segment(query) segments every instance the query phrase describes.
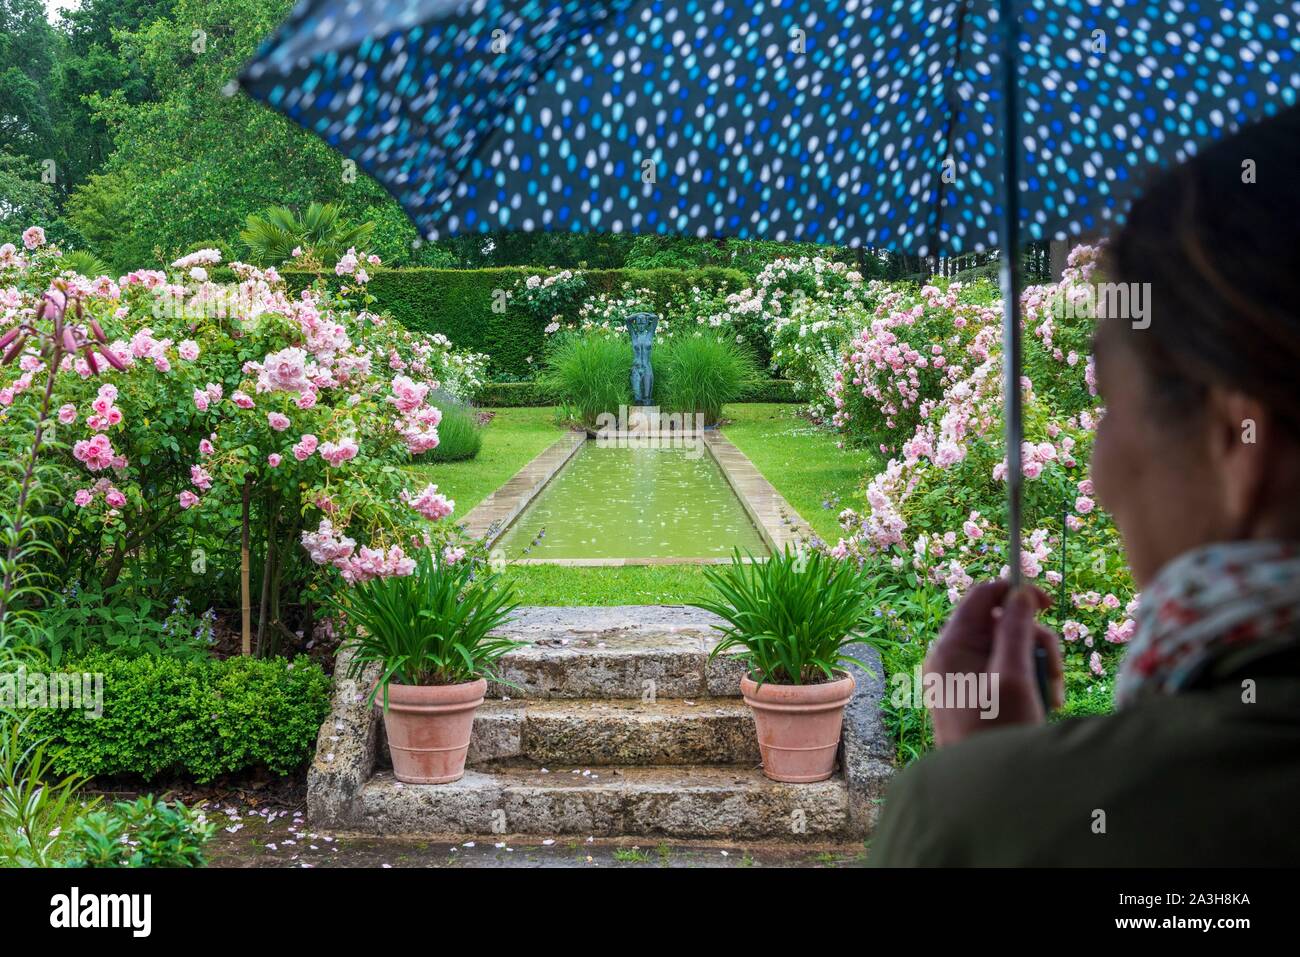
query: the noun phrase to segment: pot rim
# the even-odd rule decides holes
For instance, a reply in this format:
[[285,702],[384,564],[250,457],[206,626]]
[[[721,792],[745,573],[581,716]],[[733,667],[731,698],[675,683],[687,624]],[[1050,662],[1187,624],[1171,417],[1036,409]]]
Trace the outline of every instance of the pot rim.
[[743,698],[761,701],[797,700],[801,702],[827,702],[850,698],[856,687],[856,681],[852,674],[846,671],[838,671],[839,677],[834,680],[815,684],[780,684],[767,680],[761,685],[747,674],[741,677],[741,690]]
[[[389,703],[420,703],[435,701],[447,703],[456,702],[467,702],[483,698],[487,689],[486,678],[480,677],[471,681],[447,685],[408,685],[390,681],[387,686]],[[376,688],[375,703],[382,706],[384,698],[384,690],[381,686]]]

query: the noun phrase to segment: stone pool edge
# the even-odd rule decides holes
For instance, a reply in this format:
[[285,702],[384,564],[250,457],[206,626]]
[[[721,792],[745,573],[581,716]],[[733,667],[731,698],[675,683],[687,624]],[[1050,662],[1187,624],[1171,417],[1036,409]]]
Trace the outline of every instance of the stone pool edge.
[[[710,429],[703,434],[703,443],[771,554],[777,554],[789,546],[808,546],[816,535],[810,526],[740,450],[718,429]],[[477,504],[462,520],[461,526],[469,536],[483,541],[490,548],[591,437],[581,430],[572,430],[544,450],[499,488]],[[656,557],[652,558],[619,558],[569,559],[559,558],[515,559],[512,564],[587,567],[611,567],[689,564],[728,564],[731,558]]]
[[571,430],[532,459],[501,486],[478,503],[459,524],[466,534],[475,539],[483,539],[489,547],[501,536],[510,525],[587,441],[586,432]]

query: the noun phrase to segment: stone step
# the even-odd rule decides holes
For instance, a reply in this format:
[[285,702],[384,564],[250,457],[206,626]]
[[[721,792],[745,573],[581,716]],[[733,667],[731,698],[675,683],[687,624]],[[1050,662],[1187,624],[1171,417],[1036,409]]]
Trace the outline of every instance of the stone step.
[[[549,700],[486,701],[476,713],[468,758],[470,767],[491,762],[530,762],[550,767],[552,771],[623,765],[653,765],[732,764],[757,766],[760,760],[752,713],[738,698],[704,698],[647,702],[609,699],[585,701]],[[381,746],[377,754],[385,758],[388,750]]]
[[851,816],[848,788],[840,775],[815,784],[786,784],[770,781],[756,769],[719,767],[623,767],[576,774],[530,768],[471,769],[457,782],[441,785],[403,785],[386,772],[375,773],[357,795],[352,827],[366,833],[389,835],[554,835],[809,840],[860,835],[863,826]]
[[497,666],[505,684],[492,686],[489,696],[534,699],[664,699],[738,696],[743,666],[731,656],[708,659],[720,636],[713,625],[722,621],[705,611],[681,606],[626,606],[586,608],[522,607],[498,633],[529,644],[503,657]]
[[885,678],[876,651],[861,645],[849,649],[868,669],[849,666],[859,684],[846,711],[837,775],[825,782],[805,785],[771,783],[759,771],[752,720],[739,697],[740,666],[733,660],[707,660],[718,639],[711,614],[679,606],[632,606],[617,608],[521,608],[501,631],[529,644],[503,660],[504,676],[523,690],[499,687],[478,713],[469,769],[460,783],[432,786],[400,785],[392,779],[379,709],[364,705],[379,668],[349,679],[350,652],[339,654],[330,712],[321,727],[315,759],[308,770],[308,816],[317,829],[378,834],[503,834],[749,838],[846,837],[867,834],[876,817],[879,799],[893,770],[894,746],[880,715]]

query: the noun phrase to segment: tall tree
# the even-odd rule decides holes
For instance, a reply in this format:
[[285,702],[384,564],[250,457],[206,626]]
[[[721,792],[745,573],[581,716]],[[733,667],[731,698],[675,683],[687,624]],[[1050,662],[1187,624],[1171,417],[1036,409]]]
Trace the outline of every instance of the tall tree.
[[172,10],[135,30],[115,33],[122,57],[137,65],[144,82],[159,95],[134,103],[124,90],[96,98],[96,114],[113,133],[114,151],[99,173],[78,189],[69,206],[69,218],[100,256],[121,267],[165,256],[216,243],[238,253],[238,234],[248,215],[278,204],[302,210],[312,201],[337,203],[351,222],[376,221],[373,245],[388,259],[407,259],[416,232],[382,188],[314,137],[242,94],[228,95],[227,86],[260,42],[290,10],[291,0],[176,0]]

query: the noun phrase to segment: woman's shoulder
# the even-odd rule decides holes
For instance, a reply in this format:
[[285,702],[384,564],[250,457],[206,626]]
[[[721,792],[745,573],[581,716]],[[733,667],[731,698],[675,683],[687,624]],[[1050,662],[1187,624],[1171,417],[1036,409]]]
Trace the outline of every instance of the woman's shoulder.
[[1277,830],[1293,831],[1280,810],[1300,796],[1300,687],[1285,688],[1269,681],[1270,703],[1234,687],[1154,699],[1112,715],[1067,719],[1043,726],[994,730],[925,757],[900,774],[890,789],[869,857],[879,865],[1122,865],[1243,862],[1278,854]]

